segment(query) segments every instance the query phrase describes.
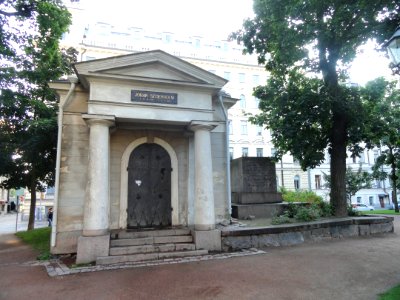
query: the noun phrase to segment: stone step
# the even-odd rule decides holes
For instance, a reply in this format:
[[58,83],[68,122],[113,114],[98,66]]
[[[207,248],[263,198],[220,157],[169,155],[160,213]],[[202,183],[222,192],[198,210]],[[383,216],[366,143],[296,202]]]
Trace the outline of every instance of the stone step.
[[147,245],[158,244],[162,244],[185,243],[192,243],[194,238],[190,235],[180,235],[178,236],[161,236],[142,238],[133,238],[115,239],[110,241],[110,246],[113,247],[136,246]]
[[111,247],[128,246],[134,246],[145,245],[149,245],[154,243],[154,241],[153,237],[147,237],[145,238],[138,238],[114,239],[110,240],[110,245]]
[[98,257],[96,261],[96,265],[114,264],[128,262],[132,262],[149,261],[163,259],[183,257],[194,256],[204,255],[208,254],[208,250],[195,250],[193,251],[181,251],[171,252],[149,253],[143,253],[131,255],[108,256],[102,257]]
[[195,244],[179,243],[178,244],[174,244],[144,245],[136,246],[118,247],[114,247],[110,248],[110,254],[111,256],[122,255],[126,255],[143,253],[162,252],[182,251],[189,250],[195,250]]
[[124,231],[112,232],[111,235],[111,239],[126,239],[137,238],[158,237],[173,236],[186,235],[190,235],[190,229],[182,228],[175,228],[177,229],[155,230],[133,231]]

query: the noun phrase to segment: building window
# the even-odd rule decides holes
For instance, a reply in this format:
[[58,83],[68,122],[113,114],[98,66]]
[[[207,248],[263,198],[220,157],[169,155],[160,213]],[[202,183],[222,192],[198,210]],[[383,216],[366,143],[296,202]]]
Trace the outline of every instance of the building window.
[[256,128],[256,135],[258,136],[262,136],[263,127],[259,125],[257,125]]
[[271,148],[271,157],[274,157],[276,153],[276,149],[275,148]]
[[373,202],[374,198],[373,196],[369,196],[369,205],[373,205],[374,204],[374,200]]
[[242,119],[241,124],[241,133],[242,135],[246,135],[248,134],[247,129],[247,121],[243,121]]
[[293,158],[293,164],[298,165],[300,164],[299,160],[295,158]]
[[243,147],[242,150],[242,157],[248,157],[248,148],[247,147]]
[[263,148],[256,148],[256,153],[257,157],[263,157]]
[[240,108],[244,108],[242,109],[246,108],[246,102],[245,97],[242,93],[242,95],[240,95]]
[[194,44],[196,48],[200,48],[201,44],[200,39],[195,39],[195,43]]
[[232,135],[233,133],[233,127],[232,120],[229,120],[228,122],[228,126],[229,134]]
[[229,147],[229,150],[230,160],[232,160],[234,156],[234,148],[233,147]]
[[300,189],[300,178],[297,174],[295,177],[294,175],[294,187],[296,190]]
[[229,72],[224,72],[224,77],[226,80],[230,80],[231,73]]
[[254,97],[254,102],[255,108],[259,108],[260,99],[259,99],[256,97]]
[[379,155],[379,154],[378,150],[374,150],[373,152],[374,158],[374,162],[376,162]]
[[258,85],[259,83],[259,75],[253,75],[253,83],[254,85]]
[[360,163],[364,163],[365,161],[365,157],[364,153],[360,153],[359,163],[360,161]]
[[361,197],[357,197],[357,203],[361,203],[361,199],[363,199]]
[[321,189],[321,175],[315,175],[315,189]]
[[239,73],[239,82],[241,83],[245,83],[245,73]]
[[376,186],[377,188],[381,188],[381,181],[380,180],[376,180]]

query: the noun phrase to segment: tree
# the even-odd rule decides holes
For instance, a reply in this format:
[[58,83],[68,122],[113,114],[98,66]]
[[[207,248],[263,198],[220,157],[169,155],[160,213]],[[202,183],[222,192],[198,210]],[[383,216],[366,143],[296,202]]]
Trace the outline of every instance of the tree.
[[48,87],[48,81],[59,79],[63,75],[71,72],[70,63],[75,60],[76,52],[72,49],[60,51],[59,46],[59,41],[63,33],[67,31],[72,16],[59,0],[0,0],[0,77],[0,86],[1,90],[0,101],[0,174],[8,179],[2,183],[7,188],[27,187],[31,194],[31,204],[28,230],[33,229],[36,201],[36,190],[43,190],[45,184],[52,185],[54,181],[57,133],[57,123],[56,114],[58,102],[55,92]]
[[[345,180],[346,188],[346,193],[348,204],[351,204],[351,197],[355,195],[359,190],[366,188],[371,188],[371,184],[373,177],[370,173],[362,170],[362,166],[361,163],[357,171],[354,171],[351,167],[347,167],[346,170]],[[323,173],[325,182],[324,186],[327,188],[331,188],[331,179],[330,175]]]
[[[399,23],[400,6],[398,1],[392,0],[371,1],[367,0],[354,1],[334,0],[325,1],[313,0],[285,0],[281,1],[267,0],[254,0],[255,18],[244,21],[243,28],[231,36],[241,42],[249,53],[257,53],[259,62],[264,64],[271,75],[267,85],[256,89],[255,96],[261,100],[260,107],[263,112],[252,120],[259,124],[264,124],[273,129],[272,141],[281,154],[289,151],[300,162],[303,169],[320,164],[324,159],[323,153],[327,147],[331,157],[330,164],[332,180],[331,201],[336,216],[347,216],[345,176],[347,148],[357,155],[361,149],[358,145],[362,138],[363,127],[360,95],[353,89],[340,84],[346,77],[346,70],[356,54],[357,48],[374,37],[380,44],[389,37]],[[277,131],[283,123],[285,130]],[[313,79],[310,74],[316,75]]]
[[[374,175],[378,180],[383,180],[389,177],[392,185],[392,200],[394,204],[396,213],[400,211],[397,200],[397,193],[400,165],[400,92],[396,87],[395,81],[391,83],[381,78],[379,78],[374,81],[370,82],[366,85],[364,98],[370,114],[368,122],[368,133],[371,146],[375,146],[381,149],[380,154],[377,158],[373,168]],[[382,167],[385,165],[390,166],[391,171],[389,175]],[[370,95],[376,95],[371,98]]]

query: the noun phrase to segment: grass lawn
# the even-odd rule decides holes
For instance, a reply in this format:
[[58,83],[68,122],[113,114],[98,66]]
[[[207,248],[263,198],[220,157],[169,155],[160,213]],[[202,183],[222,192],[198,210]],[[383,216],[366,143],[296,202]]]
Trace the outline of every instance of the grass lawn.
[[376,210],[372,211],[365,211],[361,213],[366,214],[377,214],[394,215],[400,215],[400,213],[397,213],[393,210]]
[[379,300],[396,300],[400,299],[400,285],[399,285],[395,287],[382,294],[379,295]]
[[51,230],[50,226],[45,228],[41,228],[28,231],[20,232],[18,232],[15,234],[25,242],[30,245],[36,250],[40,251],[40,253],[37,258],[39,260],[46,260],[50,258],[51,257],[50,250],[50,238]]

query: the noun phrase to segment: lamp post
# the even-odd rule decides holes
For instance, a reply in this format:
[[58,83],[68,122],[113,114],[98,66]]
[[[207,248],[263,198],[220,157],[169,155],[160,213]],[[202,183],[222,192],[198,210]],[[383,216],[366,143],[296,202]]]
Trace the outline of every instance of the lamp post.
[[394,65],[395,68],[398,68],[400,65],[400,27],[398,27],[394,34],[392,36],[386,44],[386,48],[390,57],[391,60]]

